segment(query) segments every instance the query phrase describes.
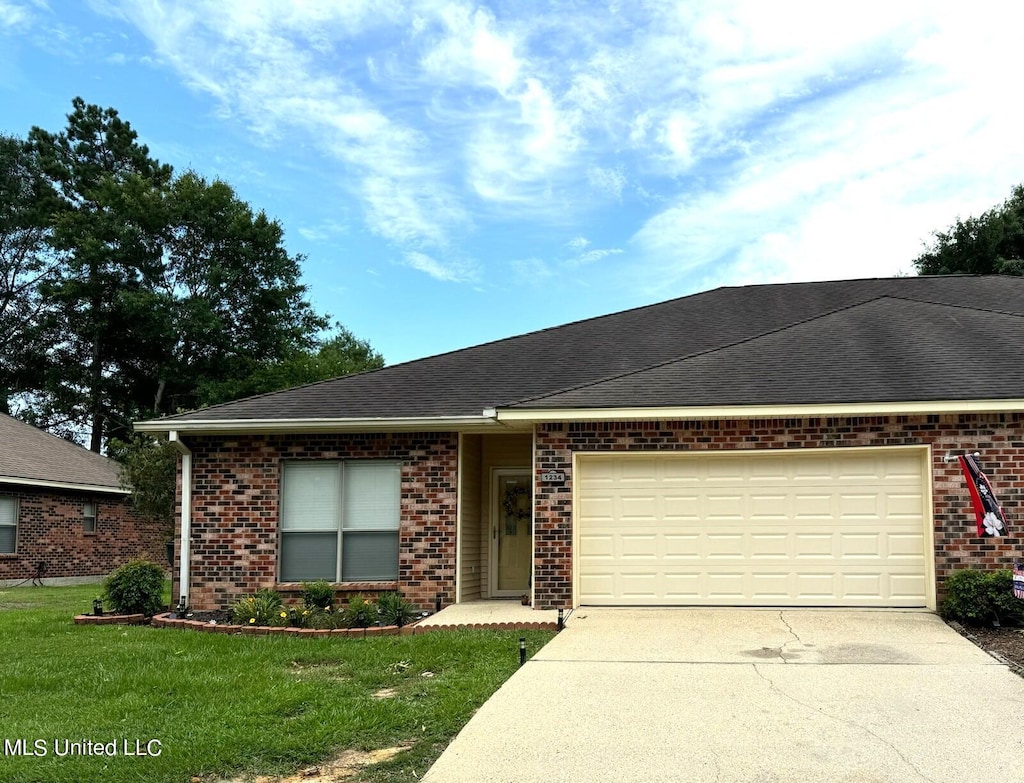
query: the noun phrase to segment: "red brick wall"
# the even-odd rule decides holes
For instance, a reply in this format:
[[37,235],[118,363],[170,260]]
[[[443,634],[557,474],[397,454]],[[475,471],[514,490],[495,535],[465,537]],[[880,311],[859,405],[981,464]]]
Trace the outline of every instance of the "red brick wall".
[[[578,451],[766,449],[912,445],[932,445],[933,508],[937,589],[941,598],[943,581],[953,569],[963,566],[1010,567],[1015,559],[1024,559],[1024,518],[1024,414],[981,414],[971,415],[699,421],[550,424],[538,426],[536,437],[535,605],[538,609],[572,606],[572,453]],[[1007,516],[1010,536],[997,540],[977,538],[970,498],[958,464],[941,461],[948,451],[980,451],[980,461]],[[540,472],[563,471],[568,479],[563,487],[540,482]]]
[[[120,495],[96,494],[29,487],[2,487],[0,496],[17,498],[18,508],[17,553],[0,555],[0,579],[27,579],[36,575],[38,562],[46,563],[42,578],[103,576],[129,560],[143,555],[161,565],[166,565],[164,542],[170,531],[164,526],[137,514],[126,497]],[[97,503],[98,513],[95,535],[83,532],[83,505],[86,501]]]
[[[277,589],[286,595],[296,595],[296,586],[281,585],[276,582],[280,464],[283,459],[393,459],[402,462],[399,578],[396,583],[348,584],[339,586],[339,594],[359,592],[368,598],[383,590],[401,590],[410,601],[424,608],[432,607],[438,591],[447,594],[446,604],[454,594],[456,549],[457,437],[455,433],[384,433],[355,435],[237,436],[204,436],[185,439],[193,454],[191,587],[188,605],[199,610],[225,608],[239,598],[262,588]],[[178,597],[176,562],[174,597]]]

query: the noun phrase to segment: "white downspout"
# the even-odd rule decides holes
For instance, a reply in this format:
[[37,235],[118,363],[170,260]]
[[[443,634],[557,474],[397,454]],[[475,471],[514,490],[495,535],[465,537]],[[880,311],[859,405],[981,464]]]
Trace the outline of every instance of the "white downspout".
[[182,456],[181,481],[181,510],[180,514],[181,534],[179,549],[179,609],[184,610],[188,607],[190,548],[191,522],[191,492],[192,452],[179,438],[177,431],[173,430],[168,432],[168,440]]

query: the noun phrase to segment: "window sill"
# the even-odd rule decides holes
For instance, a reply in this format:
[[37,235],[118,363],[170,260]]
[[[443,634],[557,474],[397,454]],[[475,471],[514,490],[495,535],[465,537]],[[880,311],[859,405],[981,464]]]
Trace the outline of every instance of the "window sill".
[[[398,590],[398,580],[393,581],[342,582],[338,583],[332,583],[331,587],[337,591],[342,592],[377,591],[394,591]],[[302,583],[289,582],[287,583],[277,583],[276,588],[279,591],[297,591],[301,592],[304,588]]]

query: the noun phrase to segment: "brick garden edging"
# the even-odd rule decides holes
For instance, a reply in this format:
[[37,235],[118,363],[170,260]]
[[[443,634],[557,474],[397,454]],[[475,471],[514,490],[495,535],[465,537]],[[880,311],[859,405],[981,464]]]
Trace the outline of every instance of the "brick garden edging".
[[503,623],[480,623],[460,625],[409,625],[402,627],[394,626],[342,629],[308,629],[289,627],[224,624],[180,618],[172,618],[170,613],[154,615],[150,623],[153,627],[191,630],[210,633],[254,635],[284,635],[308,637],[349,637],[360,638],[376,636],[401,635],[417,635],[434,631],[452,631],[462,629],[507,630],[557,630],[557,624],[553,622]]
[[119,615],[109,614],[99,616],[93,615],[76,615],[73,622],[77,625],[142,625],[147,624],[148,620],[144,614]]

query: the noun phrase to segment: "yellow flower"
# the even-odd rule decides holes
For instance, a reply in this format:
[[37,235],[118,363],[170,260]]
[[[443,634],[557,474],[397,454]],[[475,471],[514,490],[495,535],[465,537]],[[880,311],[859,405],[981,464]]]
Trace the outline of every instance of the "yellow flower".
[[326,612],[330,613],[332,610],[330,605],[329,604],[326,608],[325,606],[325,612]]
[[307,616],[308,614],[308,610],[306,610],[302,612],[303,616]]
[[282,618],[286,618],[287,617],[287,613],[284,611],[283,610],[280,614],[281,619]]
[[254,624],[256,622],[256,618],[252,617],[254,618],[250,618],[249,622],[250,624]]

